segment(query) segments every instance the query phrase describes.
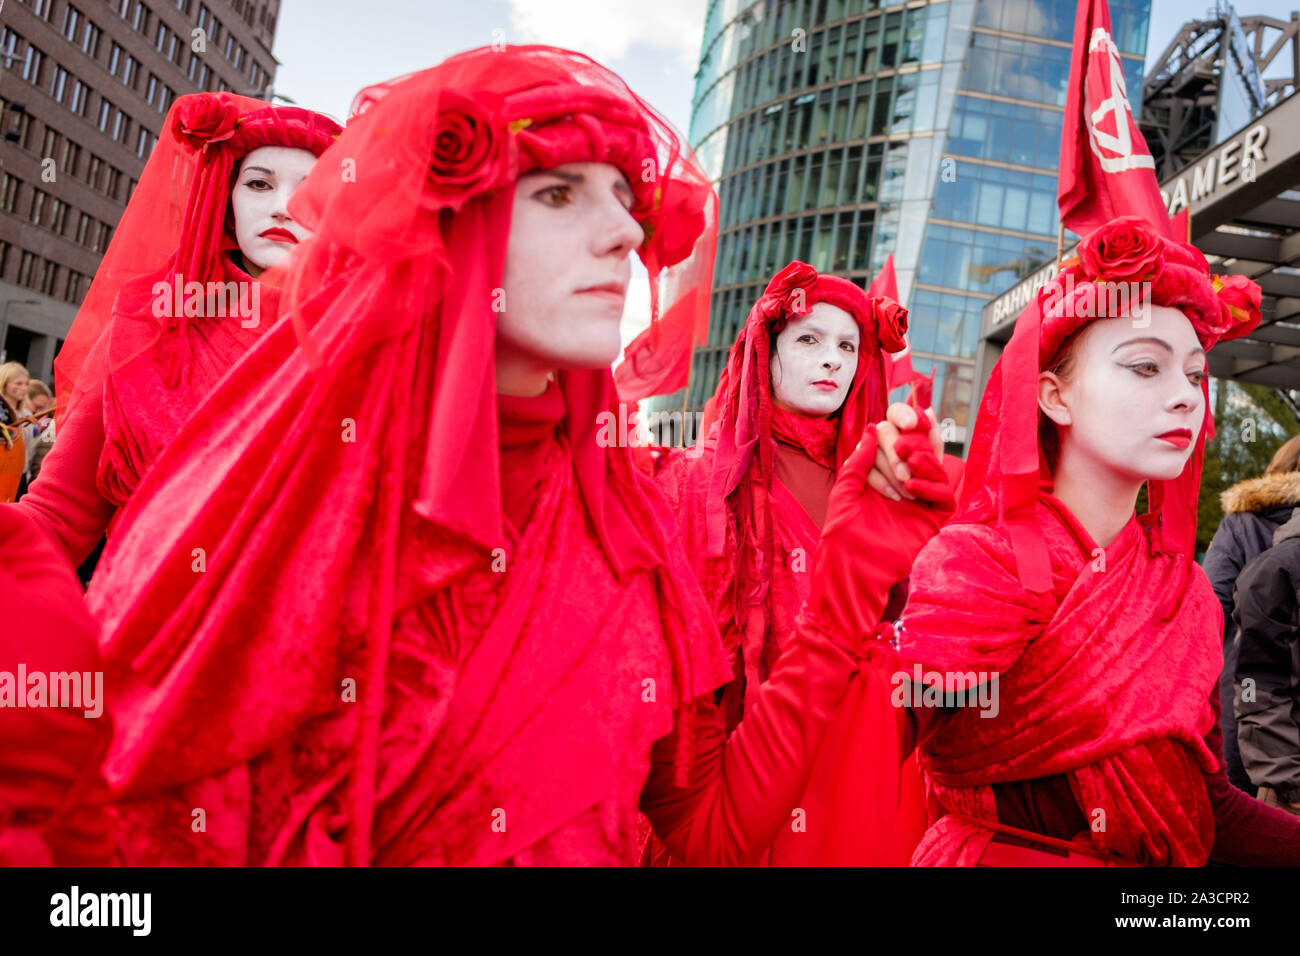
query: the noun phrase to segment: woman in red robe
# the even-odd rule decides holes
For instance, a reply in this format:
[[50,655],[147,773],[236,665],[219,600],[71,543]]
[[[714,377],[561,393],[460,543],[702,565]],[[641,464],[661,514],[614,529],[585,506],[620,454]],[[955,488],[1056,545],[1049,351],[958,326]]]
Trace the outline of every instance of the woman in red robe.
[[[695,449],[676,453],[660,472],[660,484],[680,518],[687,549],[715,618],[735,676],[720,697],[729,731],[739,724],[795,629],[795,618],[809,594],[811,566],[836,474],[858,445],[865,427],[886,417],[888,355],[905,347],[906,311],[889,298],[870,298],[858,285],[836,276],[820,275],[806,263],[793,262],[773,277],[742,328],[710,405],[715,424]],[[906,864],[925,824],[914,761],[907,768],[908,794],[893,801],[907,808],[903,820],[881,808],[857,820],[877,830],[872,838],[860,833],[855,852],[836,857],[834,862]],[[764,859],[772,864],[828,862],[809,852],[819,830],[838,829],[834,847],[848,846],[844,822],[828,820],[818,794],[808,792],[800,804],[808,813],[806,830],[784,832]],[[858,754],[872,768],[897,760],[895,753]],[[668,863],[661,842],[648,848],[648,861]],[[836,721],[854,722],[846,713]]]
[[275,321],[279,295],[275,285],[256,278],[285,258],[308,233],[285,211],[288,197],[341,128],[325,116],[297,107],[268,107],[264,102],[227,93],[183,95],[175,103],[56,363],[59,379],[59,440],[20,506],[58,544],[75,567],[89,555],[161,452],[213,385]]
[[[110,543],[110,571],[93,582],[88,600],[103,622],[119,730],[104,770],[118,797],[128,859],[139,862],[462,864],[635,862],[637,808],[643,809],[674,854],[689,862],[752,862],[789,821],[826,723],[855,673],[870,671],[888,710],[883,642],[867,640],[889,590],[952,506],[944,474],[929,448],[897,442],[915,475],[908,485],[935,502],[888,500],[866,487],[878,440],[870,428],[832,495],[806,610],[757,703],[729,740],[712,694],[731,674],[666,501],[633,463],[631,449],[598,443],[601,419],[618,405],[611,375],[632,250],[646,262],[659,308],[705,298],[717,196],[666,123],[610,73],[581,55],[542,46],[471,51],[407,78],[363,92],[351,123],[293,200],[295,215],[317,231],[287,277],[288,315],[253,348],[171,445],[128,506],[130,530]],[[854,559],[865,526],[893,523],[892,548],[865,571]],[[377,384],[363,396],[351,385],[361,378]]]
[[[1126,217],[1094,231],[1022,315],[983,397],[967,468],[964,507],[918,557],[897,641],[902,667],[895,681],[896,702],[921,718],[920,762],[927,779],[932,824],[912,859],[918,865],[1202,865],[1209,859],[1238,864],[1300,863],[1300,821],[1259,804],[1228,784],[1220,756],[1217,679],[1221,666],[1221,609],[1194,555],[1197,492],[1208,418],[1206,353],[1216,342],[1248,333],[1259,321],[1260,288],[1242,276],[1215,277],[1195,247],[1158,236],[1143,220]],[[1144,482],[1151,509],[1139,517],[1133,507]]]

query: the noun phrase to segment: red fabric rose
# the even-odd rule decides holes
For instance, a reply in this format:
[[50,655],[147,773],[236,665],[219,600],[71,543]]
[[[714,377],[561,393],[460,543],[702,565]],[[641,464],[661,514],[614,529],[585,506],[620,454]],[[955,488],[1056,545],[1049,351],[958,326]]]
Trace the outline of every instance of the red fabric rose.
[[513,139],[501,122],[498,109],[494,109],[489,101],[472,99],[450,91],[442,91],[439,101],[439,111],[434,130],[432,152],[429,162],[428,184],[436,206],[458,211],[470,198],[501,185],[510,173],[509,152]]
[[660,208],[642,224],[646,232],[645,247],[655,249],[656,262],[662,267],[669,267],[683,261],[691,254],[697,240],[706,228],[706,205],[711,191],[698,188],[692,183],[671,179],[664,190]]
[[208,145],[228,141],[234,133],[239,119],[239,110],[228,98],[221,95],[197,94],[184,97],[178,108],[173,128],[176,139],[186,141],[194,150],[204,150]]
[[[803,314],[809,310],[806,293],[818,279],[818,273],[810,265],[796,260],[774,275],[756,305],[768,324],[782,315]],[[795,295],[801,291],[804,295]],[[780,328],[773,329],[779,332]]]
[[891,353],[902,351],[906,346],[905,336],[908,325],[908,311],[893,299],[886,297],[874,297],[870,299],[877,326],[877,335],[881,348]]
[[1261,316],[1261,289],[1257,283],[1243,275],[1213,275],[1211,279],[1211,284],[1217,295],[1220,307],[1220,324],[1209,331],[1217,338],[1233,338],[1246,333],[1257,326]]
[[1102,279],[1113,282],[1153,280],[1159,274],[1163,261],[1161,238],[1144,220],[1136,217],[1121,217],[1095,230],[1081,241],[1078,252],[1080,264],[1089,279]]

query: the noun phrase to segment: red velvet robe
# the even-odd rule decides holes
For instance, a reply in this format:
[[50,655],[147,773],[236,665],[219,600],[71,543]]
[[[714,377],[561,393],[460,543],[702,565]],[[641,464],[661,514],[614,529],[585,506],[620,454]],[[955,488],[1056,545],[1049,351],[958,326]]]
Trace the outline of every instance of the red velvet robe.
[[[616,864],[636,861],[636,810],[643,809],[675,852],[694,862],[751,862],[788,822],[819,741],[859,662],[834,639],[805,628],[779,663],[745,727],[728,739],[711,691],[730,677],[715,631],[704,622],[693,628],[690,645],[694,722],[688,729],[674,724],[671,669],[661,628],[665,609],[650,574],[615,577],[582,504],[566,439],[554,429],[564,404],[555,389],[538,399],[501,399],[502,469],[511,540],[492,564],[445,541],[411,544],[408,560],[460,568],[426,601],[399,608],[381,695],[368,690],[365,648],[345,643],[336,662],[305,646],[291,668],[325,674],[332,687],[357,674],[357,698],[340,694],[323,713],[298,722],[299,696],[273,693],[284,669],[250,646],[187,650],[155,689],[137,675],[123,695],[124,727],[105,768],[119,795],[128,858],[133,863],[336,864],[345,860],[358,720],[367,700],[382,702],[370,861],[379,864]],[[700,620],[702,600],[679,544],[668,555],[674,573],[684,584],[684,621]],[[693,733],[689,781],[676,780],[677,734]],[[204,833],[195,833],[193,808],[205,808]],[[211,680],[216,671],[243,674],[229,683]]]
[[931,801],[931,826],[915,852],[913,865],[972,865],[1010,858],[1003,846],[1033,844],[997,829],[1007,826],[1044,834],[1114,863],[1202,866],[1211,855],[1227,863],[1300,862],[1300,822],[1229,792],[1218,755],[1214,709],[1221,658],[1221,609],[1202,570],[1181,555],[1161,552],[1158,535],[1134,517],[1110,545],[1101,550],[1063,504],[1044,492],[1036,514],[1051,557],[1052,592],[1037,594],[1021,587],[1008,534],[992,523],[950,523],[925,547],[914,566],[899,642],[902,671],[938,672],[952,690],[954,673],[998,674],[997,716],[982,716],[983,707],[960,707],[943,713],[921,742],[920,759]]
[[[182,329],[159,333],[160,319],[153,316],[155,282],[173,280],[169,269],[137,279],[123,287],[114,306],[115,319],[93,348],[82,371],[83,377],[101,376],[103,386],[86,394],[67,421],[59,425],[58,440],[43,463],[40,476],[18,505],[60,546],[74,566],[85,560],[166,446],[224,373],[237,362],[276,318],[278,289],[259,282],[260,310],[255,327],[245,328],[239,316],[186,318]],[[247,284],[256,281],[225,256],[223,281]]]

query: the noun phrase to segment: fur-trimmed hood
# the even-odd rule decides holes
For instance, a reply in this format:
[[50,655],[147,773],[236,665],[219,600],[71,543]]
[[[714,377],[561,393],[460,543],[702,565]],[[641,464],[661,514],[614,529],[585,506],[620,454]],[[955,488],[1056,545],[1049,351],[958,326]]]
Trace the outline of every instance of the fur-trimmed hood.
[[1283,472],[1258,477],[1237,483],[1220,494],[1221,501],[1224,513],[1259,512],[1282,507],[1294,507],[1300,504],[1300,472]]

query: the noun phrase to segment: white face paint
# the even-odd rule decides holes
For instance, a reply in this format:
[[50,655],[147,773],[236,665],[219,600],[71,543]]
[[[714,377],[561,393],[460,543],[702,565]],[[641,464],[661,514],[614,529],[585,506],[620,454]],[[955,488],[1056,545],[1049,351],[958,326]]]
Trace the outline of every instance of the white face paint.
[[310,236],[310,232],[294,221],[287,210],[289,199],[317,161],[315,155],[309,150],[289,147],[267,146],[253,150],[243,158],[231,197],[236,238],[248,272],[255,276],[277,264],[289,255],[297,244]]
[[1071,458],[1098,473],[1108,471],[1127,480],[1167,480],[1179,476],[1192,452],[1202,423],[1204,402],[1200,383],[1207,373],[1207,360],[1190,321],[1180,310],[1166,306],[1151,306],[1151,326],[1138,329],[1126,318],[1094,320],[1075,342],[1073,367],[1060,389],[1060,407],[1043,409],[1060,427],[1062,449],[1070,446]]
[[778,406],[808,417],[826,417],[837,411],[844,402],[855,374],[859,359],[860,331],[853,317],[843,309],[827,303],[816,303],[806,315],[795,318],[778,334],[770,362],[773,399]]
[[504,274],[504,309],[498,314],[496,352],[499,391],[530,395],[550,370],[607,368],[619,355],[620,327],[631,270],[630,255],[643,241],[643,230],[629,212],[635,198],[622,172],[614,165],[587,161],[521,175],[516,186]]

